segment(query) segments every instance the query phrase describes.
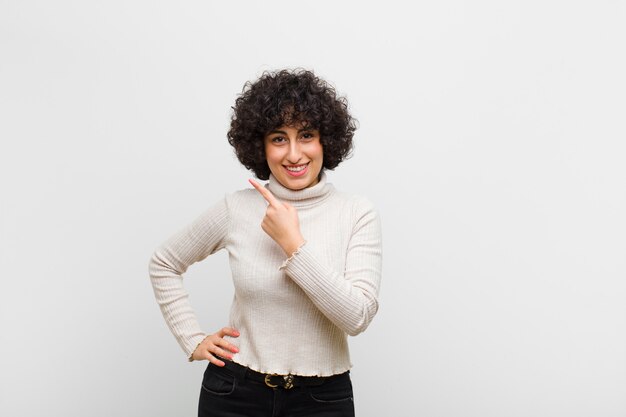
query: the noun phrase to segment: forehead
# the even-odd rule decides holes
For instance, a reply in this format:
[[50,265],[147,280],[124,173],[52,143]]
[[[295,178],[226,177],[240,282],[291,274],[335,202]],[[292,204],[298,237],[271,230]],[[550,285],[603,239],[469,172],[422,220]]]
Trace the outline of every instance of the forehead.
[[267,132],[270,133],[276,131],[285,131],[290,130],[299,131],[310,130],[314,130],[317,128],[305,118],[303,114],[294,114],[294,112],[284,111],[281,115],[281,119],[277,121],[276,125],[272,126]]
[[297,125],[282,125],[270,130],[266,135],[277,134],[286,134],[297,133],[309,131],[314,131],[315,129],[307,125],[299,124]]

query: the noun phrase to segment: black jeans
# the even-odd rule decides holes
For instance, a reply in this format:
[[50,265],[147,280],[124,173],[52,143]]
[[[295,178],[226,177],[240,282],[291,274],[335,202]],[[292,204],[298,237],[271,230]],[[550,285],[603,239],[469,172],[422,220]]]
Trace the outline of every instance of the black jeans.
[[312,386],[296,386],[290,389],[286,389],[281,387],[271,388],[264,383],[246,378],[245,373],[223,367],[219,367],[210,363],[204,373],[200,395],[198,413],[198,417],[354,417],[353,392],[349,372],[330,378],[320,385]]

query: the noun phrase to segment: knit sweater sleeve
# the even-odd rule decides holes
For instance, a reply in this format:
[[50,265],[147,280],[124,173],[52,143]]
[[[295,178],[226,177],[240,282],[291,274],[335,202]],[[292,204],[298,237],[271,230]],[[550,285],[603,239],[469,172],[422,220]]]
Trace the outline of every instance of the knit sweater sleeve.
[[168,239],[155,250],[149,262],[149,273],[155,297],[168,327],[182,348],[189,360],[197,345],[206,337],[205,333],[201,330],[194,311],[189,301],[189,296],[183,285],[183,275],[187,270],[189,266],[204,259],[211,254],[223,248],[228,228],[229,218],[225,198],[206,210],[197,218]]
[[380,218],[377,212],[369,202],[361,201],[355,212],[355,222],[348,246],[344,272],[335,271],[326,264],[309,249],[308,244],[303,245],[285,265],[285,271],[297,285],[299,285],[320,311],[330,320],[347,334],[353,336],[365,331],[378,309],[378,295],[381,278],[382,260],[382,243]]

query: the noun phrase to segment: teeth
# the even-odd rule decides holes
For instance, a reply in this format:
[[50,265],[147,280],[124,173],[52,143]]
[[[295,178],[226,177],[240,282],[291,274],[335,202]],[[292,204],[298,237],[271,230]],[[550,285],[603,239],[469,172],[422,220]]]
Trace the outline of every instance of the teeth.
[[291,171],[292,172],[298,172],[303,170],[306,166],[307,165],[299,165],[301,166],[297,166],[293,167],[291,166],[286,166],[287,170]]

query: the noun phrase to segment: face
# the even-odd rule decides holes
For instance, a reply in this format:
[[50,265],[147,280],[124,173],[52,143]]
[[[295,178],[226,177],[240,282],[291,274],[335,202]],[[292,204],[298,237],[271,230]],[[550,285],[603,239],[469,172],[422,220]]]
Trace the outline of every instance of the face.
[[318,184],[318,177],[321,171],[323,162],[323,151],[318,130],[306,128],[301,125],[296,126],[282,126],[271,131],[265,135],[264,139],[266,159],[271,172],[282,185],[292,190],[300,190]]

